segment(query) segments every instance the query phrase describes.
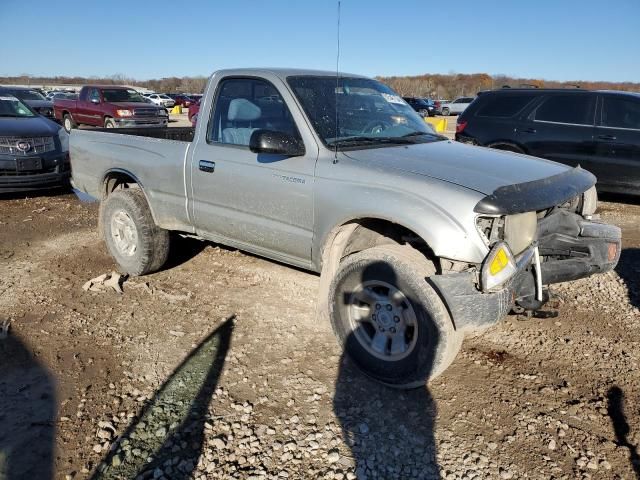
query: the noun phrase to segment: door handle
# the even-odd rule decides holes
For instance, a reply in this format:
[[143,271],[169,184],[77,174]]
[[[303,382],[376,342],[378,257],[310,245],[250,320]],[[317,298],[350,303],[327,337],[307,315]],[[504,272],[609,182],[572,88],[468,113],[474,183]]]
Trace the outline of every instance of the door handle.
[[536,129],[532,128],[526,128],[521,131],[524,133],[536,133]]
[[215,169],[215,162],[203,160],[199,160],[199,170],[200,170],[207,173],[213,173]]
[[606,140],[611,141],[616,140],[616,136],[612,135],[599,135],[597,138],[601,140]]

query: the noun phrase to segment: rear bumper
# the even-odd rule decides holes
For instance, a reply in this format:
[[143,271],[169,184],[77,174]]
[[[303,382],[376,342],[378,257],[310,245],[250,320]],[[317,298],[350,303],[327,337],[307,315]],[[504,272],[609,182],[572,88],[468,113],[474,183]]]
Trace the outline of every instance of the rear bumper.
[[[621,231],[618,227],[602,223],[586,220],[579,215],[562,210],[540,221],[538,229],[538,238],[537,245],[541,259],[540,272],[542,284],[547,285],[584,278],[596,273],[602,273],[612,270],[617,264],[620,257],[621,245]],[[466,272],[434,276],[429,279],[445,302],[457,329],[466,330],[475,330],[485,328],[496,323],[508,313],[516,305],[524,309],[535,310],[541,308],[548,299],[546,292],[536,292],[536,272],[532,263],[534,245],[517,257],[517,273],[502,289],[484,293],[479,290],[477,272]],[[542,301],[536,300],[542,296]]]

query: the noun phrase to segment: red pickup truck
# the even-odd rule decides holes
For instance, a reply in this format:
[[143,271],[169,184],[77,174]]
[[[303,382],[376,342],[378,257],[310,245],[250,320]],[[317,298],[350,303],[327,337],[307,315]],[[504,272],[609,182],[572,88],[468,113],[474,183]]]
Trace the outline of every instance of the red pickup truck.
[[168,113],[166,109],[149,102],[135,90],[131,88],[120,86],[87,85],[82,87],[77,100],[58,98],[54,99],[54,116],[60,121],[67,132],[81,124],[107,128],[128,127],[166,127],[168,122]]

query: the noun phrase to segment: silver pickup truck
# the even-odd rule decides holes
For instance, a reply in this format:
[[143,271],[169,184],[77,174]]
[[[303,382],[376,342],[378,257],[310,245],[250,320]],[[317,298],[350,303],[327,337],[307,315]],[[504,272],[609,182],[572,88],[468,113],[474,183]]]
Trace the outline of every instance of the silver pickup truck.
[[224,244],[320,273],[318,315],[331,321],[335,333],[352,359],[365,373],[386,384],[401,388],[416,387],[441,373],[455,358],[465,333],[492,326],[511,311],[539,310],[548,299],[548,285],[611,270],[620,258],[621,230],[593,219],[597,201],[594,176],[584,170],[518,154],[455,143],[433,133],[411,107],[389,87],[366,77],[317,71],[273,69],[242,69],[215,72],[208,82],[196,128],[92,130],[73,130],[70,139],[73,186],[101,200],[99,226],[109,251],[124,272],[138,276],[159,270],[170,252],[170,231]]

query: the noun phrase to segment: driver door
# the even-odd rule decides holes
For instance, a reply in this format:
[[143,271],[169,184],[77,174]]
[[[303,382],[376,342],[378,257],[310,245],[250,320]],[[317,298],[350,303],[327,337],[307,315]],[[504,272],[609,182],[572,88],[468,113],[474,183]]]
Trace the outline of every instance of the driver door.
[[[191,163],[192,189],[192,213],[198,235],[291,263],[306,265],[310,263],[314,219],[313,206],[314,171],[319,149],[311,136],[301,137],[295,122],[301,120],[300,112],[294,109],[296,116],[292,115],[285,101],[291,101],[290,95],[283,87],[286,97],[271,83],[261,78],[231,78],[220,80],[209,120],[201,117],[198,122],[208,122],[206,139],[196,142]],[[305,155],[296,157],[252,152],[249,148],[250,135],[258,128],[282,132],[301,138],[305,146]]]

